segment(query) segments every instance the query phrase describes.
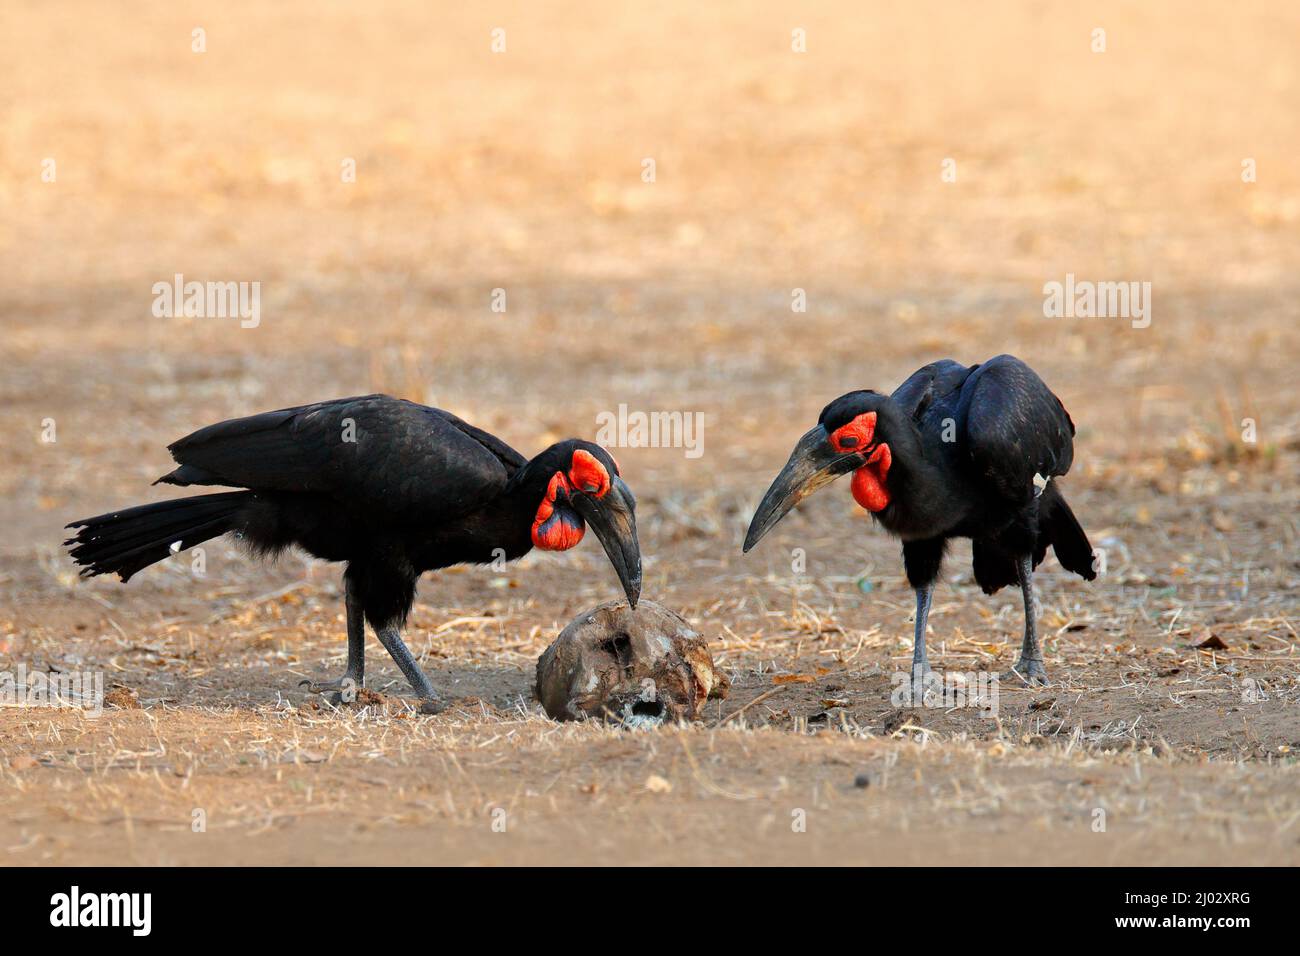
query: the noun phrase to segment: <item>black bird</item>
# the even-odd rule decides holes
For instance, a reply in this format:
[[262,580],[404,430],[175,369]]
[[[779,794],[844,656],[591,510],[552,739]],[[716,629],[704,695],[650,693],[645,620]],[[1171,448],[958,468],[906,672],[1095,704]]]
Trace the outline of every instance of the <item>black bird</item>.
[[342,680],[311,686],[317,692],[360,688],[364,678],[364,624],[366,620],[422,699],[438,697],[401,638],[420,573],[453,565],[517,559],[535,547],[564,551],[578,544],[590,524],[612,563],[633,608],[641,590],[641,562],[635,523],[635,501],[612,456],[597,444],[575,439],[559,442],[529,461],[501,440],[447,412],[378,394],[283,409],[209,425],[168,446],[179,467],[154,482],[183,486],[212,485],[247,489],[153,503],[74,522],[67,527],[81,529],[66,544],[85,577],[116,572],[123,582],[148,565],[225,533],[232,533],[258,555],[274,554],[294,544],[317,558],[348,563],[344,573],[348,642],[347,668]]
[[1067,473],[1072,463],[1074,425],[1064,406],[1032,369],[1015,357],[1002,355],[969,368],[947,359],[920,368],[889,397],[869,390],[850,392],[825,406],[817,426],[803,436],[756,511],[744,543],[746,553],[798,502],[842,474],[853,472],[852,491],[856,500],[890,533],[902,539],[905,570],[916,595],[913,675],[929,672],[925,641],[927,615],[948,538],[971,538],[975,580],[988,595],[1013,582],[1021,586],[1025,609],[1025,633],[1019,661],[1008,675],[1033,684],[1048,683],[1037,632],[1032,574],[1051,545],[1063,567],[1093,581],[1093,549],[1053,479]]

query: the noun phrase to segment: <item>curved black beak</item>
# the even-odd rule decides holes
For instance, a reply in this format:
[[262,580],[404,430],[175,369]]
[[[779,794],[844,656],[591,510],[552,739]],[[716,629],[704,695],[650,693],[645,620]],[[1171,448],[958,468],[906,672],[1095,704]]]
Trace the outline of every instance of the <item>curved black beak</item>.
[[606,494],[597,499],[580,492],[573,494],[571,500],[575,508],[599,539],[616,571],[627,596],[631,608],[635,609],[640,595],[642,579],[641,560],[635,522],[635,499],[627,485],[618,477],[614,477]]
[[855,469],[862,462],[862,456],[855,452],[844,454],[835,450],[824,427],[819,424],[800,438],[787,463],[774,480],[755,513],[748,530],[743,548],[746,553],[799,502],[838,477]]

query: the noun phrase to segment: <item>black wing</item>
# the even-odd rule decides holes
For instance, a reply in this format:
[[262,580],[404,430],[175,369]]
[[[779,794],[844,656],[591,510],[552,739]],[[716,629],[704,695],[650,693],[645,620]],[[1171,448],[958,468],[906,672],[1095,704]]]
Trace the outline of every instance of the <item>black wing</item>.
[[941,360],[925,366],[915,372],[891,394],[891,399],[906,411],[913,420],[919,423],[923,418],[928,408],[936,401],[959,389],[977,366],[968,367],[951,360]]
[[381,395],[370,395],[284,409],[218,423],[199,430],[168,447],[180,467],[158,481],[180,485],[223,485],[258,490],[324,493],[346,506],[390,517],[409,517],[427,521],[446,520],[468,512],[494,497],[526,459],[503,442],[444,411]]
[[963,385],[957,408],[957,420],[961,445],[967,452],[974,477],[989,484],[1000,496],[1015,502],[1029,501],[1035,495],[1034,478],[1036,474],[1045,479],[1066,474],[1072,464],[1074,425],[1063,405],[1033,370],[1014,356],[1001,355],[975,368]]

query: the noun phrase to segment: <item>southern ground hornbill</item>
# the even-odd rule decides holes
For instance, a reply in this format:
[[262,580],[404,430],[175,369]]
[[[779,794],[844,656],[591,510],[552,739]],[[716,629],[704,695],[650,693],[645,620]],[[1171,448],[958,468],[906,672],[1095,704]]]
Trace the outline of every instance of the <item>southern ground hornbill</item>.
[[532,549],[566,550],[578,544],[590,524],[615,568],[631,605],[636,606],[641,584],[641,562],[634,517],[635,501],[611,455],[596,444],[575,439],[559,442],[529,461],[501,440],[445,411],[377,394],[284,409],[218,423],[199,430],[168,447],[179,467],[155,481],[180,486],[213,485],[247,489],[158,502],[73,522],[78,534],[66,542],[84,577],[116,572],[123,582],[147,566],[223,533],[232,533],[258,555],[273,554],[294,545],[321,559],[343,562],[349,658],[342,680],[311,686],[314,691],[345,692],[362,686],[364,677],[364,621],[368,621],[411,685],[424,699],[436,700],[436,693],[401,638],[420,573],[453,565],[517,559]]
[[1038,636],[1032,574],[1051,544],[1062,566],[1089,580],[1095,579],[1091,544],[1052,478],[1066,474],[1072,464],[1074,425],[1063,405],[1031,368],[1013,356],[1003,355],[969,368],[947,359],[920,368],[888,397],[870,390],[850,392],[824,407],[817,426],[803,436],[756,511],[743,546],[746,553],[798,502],[837,477],[853,471],[852,495],[888,532],[902,539],[905,570],[916,595],[913,675],[929,672],[924,636],[932,595],[948,538],[972,538],[974,578],[987,594],[1018,582],[1025,602],[1025,632],[1020,658],[1007,678],[1035,684],[1048,683]]

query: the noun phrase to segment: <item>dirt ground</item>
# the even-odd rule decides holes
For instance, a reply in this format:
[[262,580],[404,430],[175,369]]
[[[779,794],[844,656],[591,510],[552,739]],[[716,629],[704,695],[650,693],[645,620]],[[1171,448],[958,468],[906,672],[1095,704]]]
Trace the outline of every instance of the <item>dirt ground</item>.
[[[705,10],[697,4],[136,4],[126,13],[96,3],[11,0],[0,11],[0,670],[103,671],[111,702],[99,717],[71,708],[0,707],[0,863],[928,863],[1247,864],[1300,862],[1296,368],[1300,350],[1300,69],[1296,4],[1135,4],[763,3]],[[369,640],[370,706],[333,710],[297,686],[341,672],[345,650],[338,568],[296,556],[262,567],[222,541],[150,569],[129,583],[79,581],[60,545],[66,521],[170,495],[148,484],[170,467],[164,445],[209,421],[373,390],[443,406],[532,454],[562,436],[595,437],[597,414],[618,409],[703,413],[703,448],[615,449],[638,503],[647,597],[680,611],[707,637],[733,688],[697,725],[638,731],[550,722],[530,698],[535,659],[572,616],[619,593],[599,545],[425,577],[407,639],[451,709],[422,717],[377,641]],[[1028,360],[1065,402],[1078,426],[1075,467],[1061,485],[1108,565],[1091,585],[1046,562],[1039,575],[1051,688],[1001,688],[996,718],[971,707],[896,708],[893,678],[910,660],[912,602],[895,543],[871,525],[841,483],[807,502],[746,557],[739,544],[761,493],[826,401],[853,388],[891,389],[929,360],[980,361],[1006,351]],[[1022,619],[1018,593],[981,594],[962,543],[950,554],[930,622],[933,662],[949,673],[1002,671],[1015,659]],[[1066,278],[1151,282],[1151,321],[1044,318],[1043,285]],[[261,322],[152,316],[154,282],[186,279],[261,282]]]

